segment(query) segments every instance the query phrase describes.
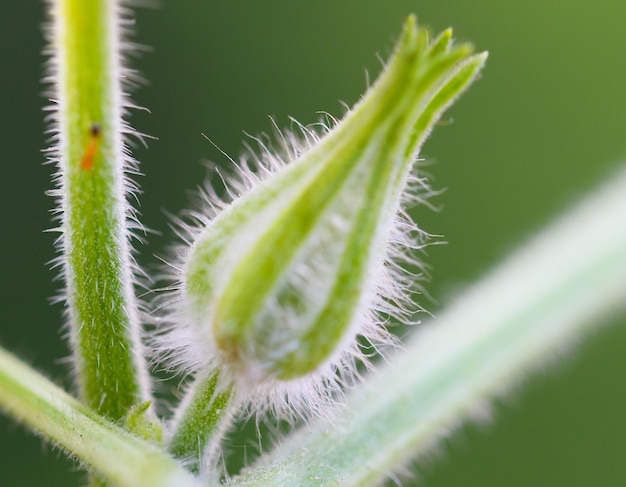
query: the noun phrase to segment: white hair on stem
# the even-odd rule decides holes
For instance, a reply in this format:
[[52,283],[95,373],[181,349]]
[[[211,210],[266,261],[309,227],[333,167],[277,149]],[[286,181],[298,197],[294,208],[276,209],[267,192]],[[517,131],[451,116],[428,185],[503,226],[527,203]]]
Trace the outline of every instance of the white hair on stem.
[[[149,276],[137,266],[133,241],[142,243],[146,230],[139,220],[139,212],[132,204],[133,199],[138,205],[139,188],[133,178],[141,175],[138,161],[132,156],[130,148],[134,139],[144,144],[148,136],[134,129],[127,121],[130,110],[141,109],[130,100],[129,92],[144,82],[141,76],[128,66],[128,58],[142,51],[143,47],[130,41],[135,23],[131,6],[136,5],[134,1],[118,0],[109,4],[99,20],[106,24],[107,60],[105,70],[108,81],[102,90],[103,120],[90,120],[92,131],[99,136],[102,121],[106,123],[107,131],[108,162],[111,166],[111,178],[104,183],[109,186],[106,204],[111,211],[111,221],[117,228],[110,243],[116,249],[112,258],[118,270],[117,280],[126,322],[125,333],[128,342],[120,346],[130,347],[139,389],[147,401],[151,387],[143,360],[143,346],[141,340],[141,323],[148,310],[144,302],[136,297],[134,287],[148,288]],[[78,246],[71,223],[74,208],[69,201],[69,178],[70,148],[78,143],[70,138],[70,125],[74,123],[82,108],[69,99],[77,88],[69,86],[68,62],[66,58],[71,47],[63,45],[66,32],[74,25],[69,25],[58,2],[48,0],[49,20],[43,25],[47,44],[44,52],[47,57],[45,83],[50,104],[44,108],[49,147],[44,151],[47,163],[56,166],[52,177],[54,188],[47,193],[55,200],[55,207],[51,210],[53,222],[58,225],[49,231],[60,234],[54,241],[58,256],[50,261],[51,268],[58,273],[56,279],[63,283],[52,302],[65,304],[66,333],[75,352],[73,358],[75,375],[83,359],[78,349],[78,331],[82,327],[75,306],[76,271],[69,262],[72,250]],[[100,288],[101,294],[107,291],[106,281]]]

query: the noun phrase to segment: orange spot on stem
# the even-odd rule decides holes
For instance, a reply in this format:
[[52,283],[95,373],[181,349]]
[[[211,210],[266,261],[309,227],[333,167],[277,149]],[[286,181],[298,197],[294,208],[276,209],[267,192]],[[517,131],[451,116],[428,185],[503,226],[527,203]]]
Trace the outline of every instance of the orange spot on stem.
[[99,147],[100,135],[100,125],[93,123],[90,128],[89,140],[81,160],[81,169],[86,170],[90,170],[93,168],[95,156],[96,156]]

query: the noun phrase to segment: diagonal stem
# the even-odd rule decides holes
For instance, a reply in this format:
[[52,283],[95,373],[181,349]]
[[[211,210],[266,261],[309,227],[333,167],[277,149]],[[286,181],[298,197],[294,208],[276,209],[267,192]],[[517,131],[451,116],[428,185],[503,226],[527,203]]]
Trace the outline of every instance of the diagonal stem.
[[310,486],[359,486],[378,485],[380,480],[407,463],[412,457],[426,450],[488,400],[507,391],[528,373],[549,361],[586,332],[600,326],[602,314],[624,308],[626,286],[626,170],[595,194],[538,236],[460,297],[434,322],[422,330],[380,373],[370,376],[364,387],[351,394],[346,415],[333,429],[320,422],[305,428],[283,443],[260,467],[251,469],[227,484],[231,487]]
[[184,470],[170,457],[155,446],[134,436],[111,423],[77,401],[47,379],[0,347],[0,408],[51,440],[75,457],[91,466],[109,482],[118,487],[197,487],[205,485]]

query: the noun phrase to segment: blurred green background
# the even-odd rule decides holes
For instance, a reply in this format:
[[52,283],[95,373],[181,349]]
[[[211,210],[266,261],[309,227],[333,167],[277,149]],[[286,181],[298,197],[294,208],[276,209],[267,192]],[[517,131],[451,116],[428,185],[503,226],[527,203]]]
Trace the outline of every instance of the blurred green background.
[[[407,13],[416,12],[421,22],[439,30],[453,25],[457,38],[492,52],[484,76],[450,112],[422,152],[434,165],[429,168],[437,188],[448,188],[437,200],[442,212],[419,209],[414,213],[426,230],[444,235],[448,245],[431,247],[428,258],[433,270],[429,290],[436,300],[423,305],[434,312],[585,191],[604,178],[626,158],[626,3],[622,0],[529,0],[522,2],[495,0],[396,0],[385,2],[378,0],[246,0],[219,2],[203,0],[161,0],[159,6],[137,11],[136,39],[151,48],[131,63],[151,82],[137,92],[133,99],[152,113],[135,113],[131,121],[141,131],[159,138],[135,150],[143,169],[141,207],[146,225],[163,233],[149,236],[150,245],[141,247],[141,261],[149,264],[171,239],[163,209],[175,213],[187,204],[189,192],[206,177],[201,160],[225,160],[200,133],[205,133],[230,155],[239,154],[246,133],[271,132],[270,114],[283,127],[291,115],[305,123],[314,122],[320,109],[339,116],[344,112],[340,102],[355,103],[366,87],[366,69],[372,79],[381,69],[376,54],[387,57]],[[416,479],[425,486],[626,486],[626,384],[623,379],[626,366],[624,317],[616,317],[557,366],[535,376],[492,408],[495,421],[487,425],[467,425],[440,446],[438,453],[418,463]],[[3,223],[0,255],[7,257],[2,267],[0,342],[63,384],[67,369],[60,307],[50,307],[47,300],[58,289],[45,263],[54,256],[48,214],[53,202],[45,196],[52,167],[42,165],[45,140],[42,118],[43,1],[1,1],[0,6],[0,137],[4,172],[0,201]],[[0,486],[72,486],[82,478],[60,454],[10,420],[0,418]]]

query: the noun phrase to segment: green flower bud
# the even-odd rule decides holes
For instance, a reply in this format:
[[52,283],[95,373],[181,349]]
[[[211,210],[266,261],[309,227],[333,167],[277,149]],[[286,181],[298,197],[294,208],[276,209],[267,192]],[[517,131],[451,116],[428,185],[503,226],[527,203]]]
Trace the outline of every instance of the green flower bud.
[[360,334],[375,345],[389,338],[381,324],[391,315],[410,321],[410,302],[415,289],[413,279],[403,273],[397,259],[412,259],[410,249],[421,245],[415,241],[420,232],[403,210],[412,193],[422,197],[429,192],[426,182],[411,172],[420,147],[440,115],[473,80],[485,62],[486,54],[472,55],[471,45],[452,46],[450,30],[429,43],[427,30],[418,29],[414,18],[409,19],[387,68],[359,104],[334,127],[319,136],[303,127],[304,144],[285,136],[289,164],[267,150],[253,171],[246,163],[231,187],[232,201],[220,202],[209,189],[207,200],[216,213],[195,218],[202,223],[191,228],[190,246],[181,265],[180,292],[172,331],[177,348],[186,350],[185,356],[174,358],[197,368],[212,367],[248,384],[277,383],[318,376],[329,380],[360,355],[356,336]]

